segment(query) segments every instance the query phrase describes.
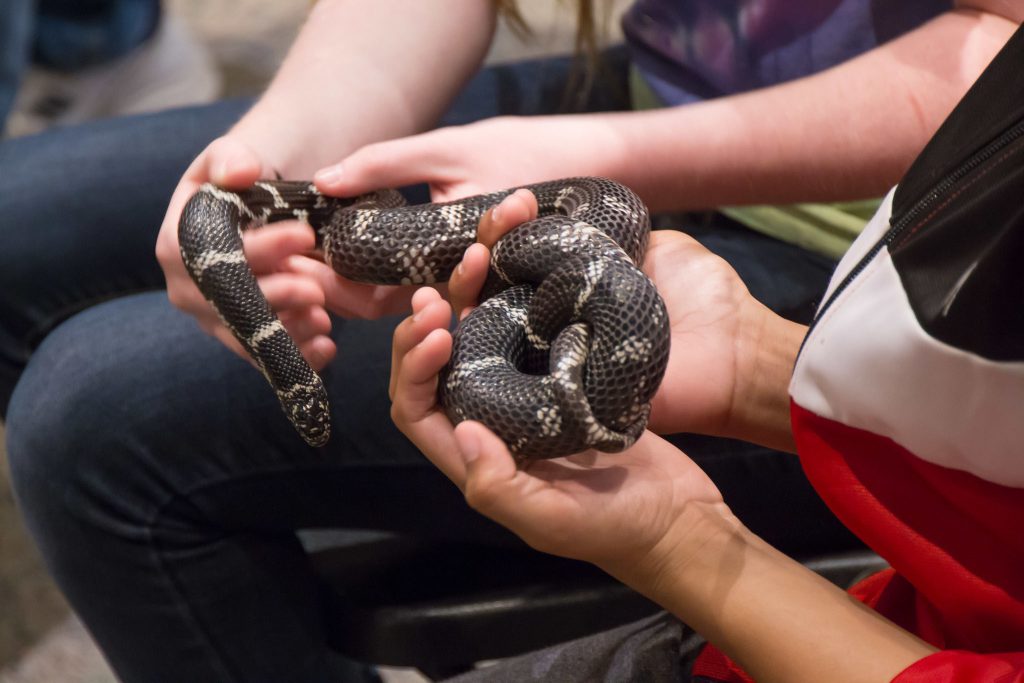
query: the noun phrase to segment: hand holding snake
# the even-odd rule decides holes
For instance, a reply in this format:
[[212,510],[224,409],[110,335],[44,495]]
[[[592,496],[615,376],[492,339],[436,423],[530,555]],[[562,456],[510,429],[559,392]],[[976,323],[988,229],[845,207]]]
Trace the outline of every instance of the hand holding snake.
[[[668,357],[668,319],[656,290],[633,263],[642,256],[650,231],[646,209],[630,190],[601,178],[577,178],[530,185],[542,208],[542,217],[518,228],[495,247],[487,299],[459,328],[453,360],[439,391],[452,420],[481,419],[493,427],[521,457],[550,457],[591,447],[615,451],[629,446],[642,432]],[[205,184],[186,204],[178,229],[182,258],[193,279],[272,384],[290,420],[311,445],[322,445],[329,437],[329,413],[325,389],[263,297],[242,250],[241,232],[251,226],[293,217],[315,226],[327,262],[342,275],[363,282],[390,284],[429,284],[447,279],[465,248],[472,242],[480,215],[510,192],[506,191],[440,204],[405,208],[396,192],[380,191],[347,202],[326,197],[308,182],[260,182],[240,193]]]

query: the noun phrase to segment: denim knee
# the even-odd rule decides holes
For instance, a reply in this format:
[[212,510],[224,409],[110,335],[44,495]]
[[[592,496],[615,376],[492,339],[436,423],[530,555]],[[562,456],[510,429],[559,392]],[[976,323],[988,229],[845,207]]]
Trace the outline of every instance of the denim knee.
[[[198,451],[203,444],[216,449],[217,440],[196,431],[204,428],[199,419],[207,406],[197,406],[195,397],[210,397],[209,376],[220,380],[222,372],[250,373],[252,369],[199,330],[193,321],[171,307],[161,291],[118,299],[89,309],[68,319],[53,331],[33,355],[13,395],[8,415],[7,438],[14,488],[30,529],[44,547],[49,537],[62,535],[70,518],[78,530],[130,539],[143,535],[161,507],[197,481],[220,477],[225,463]],[[210,400],[224,402],[216,393]],[[207,370],[210,365],[225,369]]]
[[260,374],[198,328],[194,320],[171,307],[162,291],[121,298],[93,307],[68,319],[48,335],[31,359],[13,395],[8,416],[8,446],[14,484],[30,527],[42,535],[55,517],[71,515],[105,533],[132,535],[155,519],[160,509],[173,499],[187,496],[196,486],[230,477],[248,467],[258,467],[261,459],[273,465],[291,460],[281,454],[294,446],[294,435]]
[[138,397],[131,392],[131,385],[139,379],[133,367],[140,359],[120,353],[125,349],[104,349],[98,341],[96,326],[104,326],[103,316],[91,310],[70,319],[48,336],[31,360],[11,400],[7,425],[7,443],[13,487],[26,522],[46,558],[52,562],[68,549],[64,537],[69,533],[139,534],[153,504],[153,492],[144,495],[139,486],[145,486],[133,446],[137,441],[129,414]]

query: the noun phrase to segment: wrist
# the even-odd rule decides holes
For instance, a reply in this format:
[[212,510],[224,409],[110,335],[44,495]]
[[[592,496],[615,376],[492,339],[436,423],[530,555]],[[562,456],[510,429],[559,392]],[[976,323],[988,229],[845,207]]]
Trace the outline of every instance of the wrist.
[[307,169],[302,162],[302,150],[309,148],[301,136],[303,128],[289,124],[287,118],[283,119],[276,114],[276,108],[264,97],[231,128],[226,135],[239,139],[258,154],[264,166],[264,173],[279,173],[283,178],[294,179],[310,176],[315,169]]
[[722,549],[744,541],[745,535],[749,533],[724,502],[690,500],[685,504],[664,535],[639,558],[628,558],[600,565],[602,569],[663,606],[675,604],[680,587],[687,583],[686,577],[699,575],[706,570],[708,557],[722,554]]
[[724,435],[795,453],[790,418],[790,404],[788,390],[794,364],[807,328],[778,316],[759,303],[751,301],[745,315],[746,321],[736,339],[737,372]]

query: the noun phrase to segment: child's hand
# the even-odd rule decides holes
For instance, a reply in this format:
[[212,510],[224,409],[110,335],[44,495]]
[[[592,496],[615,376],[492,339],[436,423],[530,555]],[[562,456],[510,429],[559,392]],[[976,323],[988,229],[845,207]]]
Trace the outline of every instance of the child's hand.
[[436,400],[437,375],[451,353],[451,337],[447,330],[452,308],[435,290],[423,288],[413,298],[414,315],[399,324],[394,337],[391,389],[393,419],[399,427],[465,494],[470,506],[506,526],[538,550],[593,562],[620,577],[656,574],[666,548],[664,541],[679,535],[675,527],[689,501],[721,504],[721,496],[710,480],[688,457],[649,431],[629,450],[614,455],[590,451],[565,458],[536,461],[520,470],[504,443],[478,422],[464,422],[454,429]]

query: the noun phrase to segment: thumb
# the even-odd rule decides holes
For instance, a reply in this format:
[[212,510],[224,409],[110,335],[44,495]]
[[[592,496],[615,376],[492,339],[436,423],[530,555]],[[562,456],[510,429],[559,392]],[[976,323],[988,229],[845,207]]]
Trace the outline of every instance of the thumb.
[[186,171],[174,191],[168,205],[157,241],[156,254],[165,271],[169,268],[183,276],[185,272],[178,248],[177,226],[182,210],[189,199],[203,183],[212,182],[218,186],[234,189],[245,189],[261,177],[262,166],[259,157],[253,149],[240,140],[229,135],[215,139],[196,158]]
[[519,474],[514,458],[504,442],[480,422],[464,421],[455,428],[455,437],[466,468],[466,480],[463,488],[468,504],[482,513],[499,521],[506,517],[506,508],[515,504],[517,479]]
[[530,190],[520,188],[506,197],[496,206],[484,214],[478,226],[478,240],[486,246],[491,247],[504,235],[520,224],[537,218],[539,211],[537,198]]
[[445,180],[444,161],[447,156],[436,131],[400,139],[372,144],[360,148],[338,163],[319,170],[314,176],[314,181],[319,191],[331,196],[354,196],[382,188],[393,188],[425,182],[432,183]]
[[251,185],[265,173],[259,155],[249,146],[237,138],[229,136],[225,136],[212,141],[202,158],[203,163],[196,171],[194,179],[198,182],[209,181],[221,187],[236,189],[242,189]]

